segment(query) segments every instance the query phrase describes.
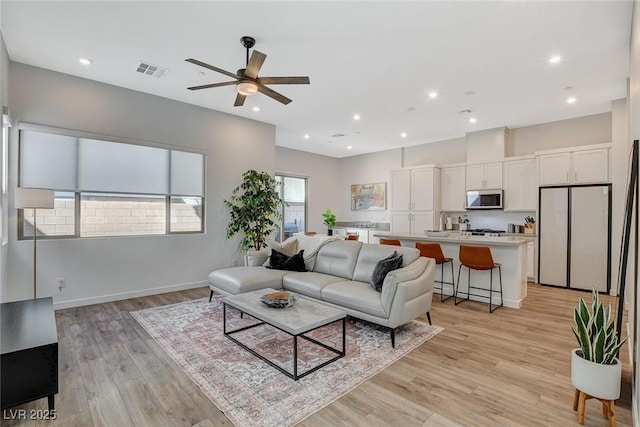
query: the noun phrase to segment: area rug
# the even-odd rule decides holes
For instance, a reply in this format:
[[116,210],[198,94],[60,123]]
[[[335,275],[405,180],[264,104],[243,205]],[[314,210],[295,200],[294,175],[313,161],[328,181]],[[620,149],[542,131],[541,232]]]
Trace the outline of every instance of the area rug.
[[[440,332],[444,329],[418,321],[413,321],[396,330],[396,349],[391,347],[389,330],[351,318],[347,319],[347,347],[346,356],[295,382],[239,346],[223,335],[222,328],[223,312],[221,298],[216,296],[211,303],[207,298],[131,312],[133,316],[220,410],[237,426],[292,426],[334,401]],[[265,325],[246,330],[234,336],[281,366],[291,370],[292,358],[292,338],[274,328]],[[303,371],[331,357],[325,350],[299,338],[298,367]],[[341,321],[312,332],[314,339],[341,349]],[[246,315],[242,318],[235,309],[227,307],[228,329],[256,323],[256,320]]]

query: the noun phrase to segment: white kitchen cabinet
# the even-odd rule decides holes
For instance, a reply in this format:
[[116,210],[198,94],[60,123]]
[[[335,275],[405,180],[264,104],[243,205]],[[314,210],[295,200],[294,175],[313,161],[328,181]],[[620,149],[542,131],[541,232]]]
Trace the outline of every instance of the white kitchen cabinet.
[[535,280],[535,241],[533,240],[527,243],[527,277],[531,280]]
[[434,218],[439,215],[440,193],[440,169],[432,166],[423,166],[414,168],[391,171],[391,231],[396,232],[421,232],[425,229],[433,229],[435,225]]
[[391,171],[391,210],[411,210],[411,171],[409,170]]
[[537,190],[538,190],[536,167],[536,158],[508,161],[503,162],[504,178],[503,182],[504,194],[503,206],[505,211],[536,211]]
[[469,165],[466,168],[466,190],[493,189],[502,189],[502,162],[492,162],[494,163],[489,163]]
[[581,149],[561,152],[538,154],[538,180],[540,186],[555,185],[586,184],[593,183],[606,183],[610,181],[609,176],[609,148],[598,148],[596,149]]
[[393,233],[416,233],[420,234],[427,230],[434,229],[435,219],[435,215],[433,211],[425,211],[421,212],[393,212],[391,215],[391,229]]
[[436,192],[435,183],[439,183],[439,169],[431,167],[391,171],[391,209],[396,211],[405,210],[429,211],[434,209],[434,202],[435,196],[439,194],[439,187]]
[[571,153],[567,152],[565,153],[556,153],[540,155],[538,158],[539,164],[539,186],[558,184],[570,184],[571,160]]
[[442,211],[449,212],[456,212],[465,211],[465,175],[466,170],[465,166],[458,166],[454,167],[446,167],[441,169],[441,200],[440,207]]
[[573,182],[577,184],[588,183],[600,183],[609,181],[609,166],[608,149],[598,149],[592,150],[577,151],[573,153]]

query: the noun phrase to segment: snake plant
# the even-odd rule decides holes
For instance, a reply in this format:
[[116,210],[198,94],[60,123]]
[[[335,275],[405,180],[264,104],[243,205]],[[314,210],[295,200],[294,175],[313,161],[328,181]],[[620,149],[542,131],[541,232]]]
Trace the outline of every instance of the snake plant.
[[615,325],[615,321],[612,317],[611,303],[607,308],[604,308],[599,298],[598,292],[594,289],[592,298],[591,311],[583,298],[580,299],[579,304],[574,310],[574,315],[575,329],[572,329],[575,336],[582,351],[582,357],[587,360],[597,363],[610,365],[614,363],[621,347],[627,338],[619,342]]

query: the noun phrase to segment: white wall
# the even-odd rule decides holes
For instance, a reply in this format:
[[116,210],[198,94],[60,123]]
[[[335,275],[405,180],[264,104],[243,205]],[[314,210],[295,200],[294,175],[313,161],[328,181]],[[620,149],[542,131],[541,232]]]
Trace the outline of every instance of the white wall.
[[[640,5],[635,0],[632,22],[632,31],[630,43],[629,101],[629,133],[628,137],[631,141],[636,140],[640,140]],[[636,368],[635,377],[635,387],[632,388],[635,392],[632,399],[632,412],[635,426],[640,424],[640,399],[638,395],[638,387],[640,383],[640,351],[638,351],[637,336],[637,332],[640,327],[640,318],[634,310],[637,307],[638,289],[640,283],[635,283],[635,286],[628,285],[626,299],[628,307],[628,317],[630,337],[629,341]],[[637,264],[640,260],[640,253],[633,258]],[[636,195],[636,202],[640,196],[640,193]],[[638,238],[637,229],[634,237]]]
[[[40,297],[58,292],[56,278],[67,278],[67,288],[53,299],[59,307],[84,304],[204,285],[211,270],[232,265],[238,261],[237,240],[228,241],[224,235],[228,218],[223,201],[240,182],[242,173],[251,168],[274,173],[275,159],[275,128],[270,125],[134,91],[12,62],[9,70],[10,106],[14,120],[120,137],[201,149],[207,152],[206,234],[136,237],[44,240],[38,241],[38,287]],[[17,184],[17,128],[11,132],[10,157],[10,199],[9,274],[9,300],[31,298],[32,241],[17,241],[16,211],[13,207],[13,191]]]
[[449,164],[462,162],[466,162],[466,152],[467,150],[466,137],[453,139],[407,147],[404,148],[403,161],[403,166],[411,166],[436,163],[441,164]]
[[[0,32],[0,107],[9,106],[9,81],[8,77],[9,59],[4,40]],[[8,299],[8,276],[7,272],[8,268],[8,244],[2,244],[0,241],[0,302],[6,302]],[[0,227],[3,227],[3,222],[7,216],[8,205],[6,206],[0,201]],[[0,153],[0,177],[4,172],[2,158],[5,153]],[[1,1],[0,8],[1,10]]]
[[517,128],[509,129],[507,141],[507,152],[509,156],[516,156],[532,154],[536,151],[611,142],[611,131],[612,127],[611,112],[552,122]]
[[319,233],[325,233],[327,228],[323,223],[322,213],[328,209],[332,209],[336,213],[342,206],[343,202],[339,196],[339,190],[341,186],[339,165],[341,160],[335,158],[282,147],[276,147],[275,169],[277,173],[293,175],[307,178],[308,190],[307,223],[307,231],[315,231]]

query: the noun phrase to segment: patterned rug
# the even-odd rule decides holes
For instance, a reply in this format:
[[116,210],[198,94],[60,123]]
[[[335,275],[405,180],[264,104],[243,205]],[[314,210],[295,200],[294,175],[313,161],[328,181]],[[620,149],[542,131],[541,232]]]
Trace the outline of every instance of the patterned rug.
[[[347,349],[346,356],[296,381],[292,380],[225,337],[222,332],[222,304],[219,296],[210,303],[207,298],[131,312],[133,316],[225,415],[237,426],[292,426],[334,401],[440,332],[444,329],[414,320],[396,331],[396,348],[392,349],[388,330],[366,322],[347,318]],[[292,365],[292,338],[274,328],[265,325],[249,329],[233,336],[278,364],[290,370]],[[334,355],[299,338],[298,366],[301,371],[329,359]],[[313,338],[333,347],[341,348],[341,321],[310,333]],[[227,307],[228,328],[232,329],[257,322],[249,316],[242,318],[237,310]]]

